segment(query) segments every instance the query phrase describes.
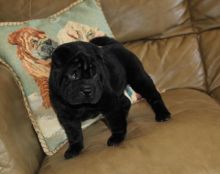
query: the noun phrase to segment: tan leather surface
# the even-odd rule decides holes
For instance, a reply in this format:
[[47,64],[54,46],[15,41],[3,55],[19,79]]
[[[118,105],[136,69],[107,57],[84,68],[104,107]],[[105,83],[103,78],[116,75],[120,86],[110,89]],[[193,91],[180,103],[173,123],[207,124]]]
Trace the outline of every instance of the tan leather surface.
[[124,42],[125,41],[137,40],[141,38],[158,38],[172,36],[192,32],[189,12],[187,8],[189,4],[184,0],[163,0],[161,1],[157,0],[103,0],[101,1],[104,13],[111,28],[117,39]]
[[209,29],[217,27],[220,27],[220,1],[218,0],[189,0],[191,8],[191,12],[192,16],[193,25],[199,29],[200,31]]
[[139,57],[143,64],[146,71],[150,74],[156,85],[159,90],[163,92],[169,89],[182,88],[193,88],[201,90],[206,90],[204,70],[199,51],[196,35],[190,35],[186,36],[178,37],[173,38],[153,41],[143,41],[131,42],[124,45],[133,52]]
[[32,0],[31,7],[31,19],[36,18],[41,18],[49,16],[59,11],[60,10],[64,9],[66,7],[70,4],[76,1],[76,0],[44,0]]
[[27,0],[11,0],[3,1],[4,0],[0,1],[0,22],[6,21],[22,21],[32,19],[47,17],[61,10],[66,7],[71,3],[77,1],[75,0]]
[[219,102],[220,105],[220,87],[215,88],[213,91],[211,91],[210,95],[214,98],[215,98],[217,102]]
[[64,160],[63,154],[66,147],[50,158],[46,158],[39,173],[42,174],[65,174],[69,173],[86,174],[95,174],[99,173],[108,174],[141,174],[145,173],[154,174],[209,174],[220,173],[220,138],[219,134],[220,130],[220,107],[213,99],[204,93],[194,90],[172,90],[163,94],[163,97],[172,114],[172,120],[165,123],[158,123],[154,121],[154,115],[149,106],[144,101],[135,105],[133,105],[129,115],[128,134],[125,142],[118,147],[106,147],[106,141],[110,133],[104,124],[100,122],[93,125],[84,131],[85,141],[85,149],[81,155],[74,159],[68,160]]
[[33,129],[30,121],[27,115],[26,109],[24,107],[23,100],[19,89],[10,72],[4,67],[0,64],[0,127],[0,174],[35,174],[39,167],[43,157],[43,153],[39,144],[35,133]]
[[207,77],[207,81],[209,88],[210,93],[212,91],[216,88],[220,86],[220,39],[220,30],[211,30],[213,31],[208,31],[201,34],[200,42],[202,55],[203,55],[204,62],[206,70]]
[[6,0],[8,1],[1,0],[0,3],[0,22],[11,21],[21,21],[29,19],[30,17],[29,8],[30,10],[30,5],[29,1],[31,0]]

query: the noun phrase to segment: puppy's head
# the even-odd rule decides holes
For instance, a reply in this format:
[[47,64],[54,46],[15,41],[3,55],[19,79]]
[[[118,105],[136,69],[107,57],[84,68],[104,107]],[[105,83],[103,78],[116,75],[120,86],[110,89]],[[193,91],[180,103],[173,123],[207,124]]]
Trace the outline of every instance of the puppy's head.
[[52,69],[51,74],[53,78],[52,84],[55,85],[56,90],[59,94],[58,95],[66,102],[72,105],[87,104],[85,103],[96,104],[101,97],[103,89],[102,74],[101,66],[102,66],[101,62],[101,57],[97,51],[98,47],[95,46],[90,43],[83,42],[75,42],[64,44],[56,48],[52,55]]
[[57,43],[47,37],[45,33],[42,31],[40,31],[30,27],[25,27],[10,34],[8,38],[9,43],[14,44],[12,45],[17,45],[20,47],[22,47],[25,52],[35,57],[36,58],[45,60],[51,57],[52,51],[57,47]]

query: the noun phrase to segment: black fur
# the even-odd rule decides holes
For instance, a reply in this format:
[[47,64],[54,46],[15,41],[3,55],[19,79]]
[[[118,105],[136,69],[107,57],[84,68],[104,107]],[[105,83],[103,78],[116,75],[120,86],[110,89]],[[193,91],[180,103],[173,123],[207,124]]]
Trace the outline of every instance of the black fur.
[[170,114],[165,105],[159,93],[156,89],[151,78],[149,76],[145,71],[141,63],[133,53],[123,47],[120,43],[113,39],[106,37],[100,37],[92,40],[88,43],[80,41],[61,45],[53,52],[52,59],[52,67],[49,80],[50,98],[55,111],[61,124],[65,130],[69,141],[69,148],[65,153],[65,158],[70,158],[79,154],[83,147],[83,137],[81,127],[81,121],[89,118],[98,113],[102,113],[104,116],[112,133],[111,137],[107,140],[107,145],[110,146],[116,145],[124,140],[126,133],[127,123],[126,118],[131,104],[129,100],[124,94],[123,92],[127,84],[130,84],[132,88],[146,99],[154,111],[156,116],[156,121],[165,121],[170,118]]

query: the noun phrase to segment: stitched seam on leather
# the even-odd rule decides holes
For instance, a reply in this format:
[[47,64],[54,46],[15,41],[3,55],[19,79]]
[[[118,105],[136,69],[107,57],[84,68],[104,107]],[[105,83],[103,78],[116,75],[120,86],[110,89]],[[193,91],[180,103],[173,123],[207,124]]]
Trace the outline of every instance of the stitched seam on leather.
[[198,31],[196,27],[195,27],[193,22],[194,20],[192,14],[192,12],[190,0],[186,0],[188,6],[188,10],[191,23],[191,27],[194,33],[197,33]]
[[205,78],[204,76],[205,80],[204,78],[206,90],[209,94],[210,90],[209,92],[209,86],[207,78],[208,78],[207,73],[206,65],[205,64],[203,52],[201,48],[201,43],[200,45],[201,41],[200,43],[201,39],[200,40],[201,36],[202,35],[198,34],[197,33],[196,38],[198,46],[198,48],[200,55],[203,66],[204,74]]
[[192,13],[191,4],[190,0],[187,0],[188,4],[189,13],[191,22],[191,26],[194,31],[196,35],[196,40],[198,45],[198,49],[200,56],[203,67],[204,74],[205,78],[204,76],[204,82],[205,84],[204,83],[207,92],[209,92],[209,86],[207,80],[207,72],[204,60],[204,57],[202,53],[200,42],[200,35],[197,28],[195,27],[193,22],[194,20]]

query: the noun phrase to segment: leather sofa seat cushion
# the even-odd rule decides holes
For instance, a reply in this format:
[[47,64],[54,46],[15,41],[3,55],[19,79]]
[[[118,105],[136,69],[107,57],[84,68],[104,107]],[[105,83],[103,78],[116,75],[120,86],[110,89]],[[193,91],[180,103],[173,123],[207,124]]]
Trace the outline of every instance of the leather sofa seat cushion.
[[158,40],[152,41],[138,41],[126,43],[125,46],[137,55],[142,62],[146,71],[148,72],[156,84],[159,91],[163,92],[169,89],[184,88],[193,88],[201,90],[206,90],[205,77],[204,69],[203,64],[199,50],[199,46],[197,40],[197,35],[186,35],[188,36],[175,37],[167,39]]
[[114,173],[121,174],[141,174],[145,173],[156,174],[160,173],[167,174],[206,173],[220,173],[220,156],[218,154],[220,150],[220,138],[219,134],[220,130],[220,108],[216,101],[206,94],[197,90],[185,89],[173,90],[168,91],[162,95],[166,103],[172,114],[172,118],[169,122],[161,123],[154,122],[154,114],[147,103],[143,101],[132,106],[129,114],[128,129],[128,133],[124,142],[119,147],[106,147],[106,139],[110,136],[110,132],[102,122],[96,123],[84,131],[85,143],[85,148],[80,156],[69,160],[64,160],[63,154],[67,147],[65,147],[52,157],[46,157],[39,174],[56,174],[73,173],[94,174],[101,173],[110,174]]
[[192,32],[189,11],[187,8],[188,4],[186,0],[164,0],[160,1],[150,0],[101,0],[102,7],[111,28],[117,39],[123,42],[128,41],[141,39],[146,38],[158,38],[172,36]]

